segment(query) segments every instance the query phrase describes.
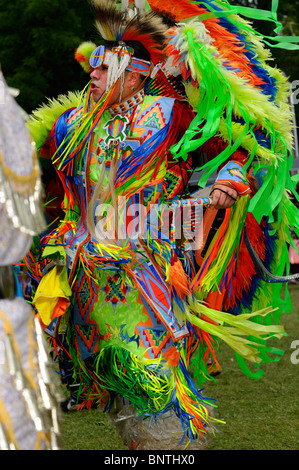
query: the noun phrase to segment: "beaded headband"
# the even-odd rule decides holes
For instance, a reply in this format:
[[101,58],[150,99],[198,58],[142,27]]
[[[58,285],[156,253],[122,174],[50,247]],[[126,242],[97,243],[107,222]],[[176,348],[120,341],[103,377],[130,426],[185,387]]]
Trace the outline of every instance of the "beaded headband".
[[130,55],[130,61],[126,68],[127,71],[134,71],[146,76],[150,73],[150,62],[133,57],[134,50],[130,48],[128,48],[123,44],[119,46],[114,48],[110,51],[106,50],[105,46],[102,45],[96,48],[91,55],[89,62],[90,66],[94,69],[99,67],[102,65],[109,67],[112,63],[116,55],[118,58],[118,62],[120,63],[122,58],[126,55]]

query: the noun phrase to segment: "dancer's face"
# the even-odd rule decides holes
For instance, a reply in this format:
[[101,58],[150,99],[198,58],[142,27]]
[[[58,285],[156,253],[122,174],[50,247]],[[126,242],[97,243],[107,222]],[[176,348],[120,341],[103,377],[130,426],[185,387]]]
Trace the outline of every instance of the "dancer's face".
[[91,91],[95,102],[97,102],[104,93],[106,91],[107,81],[108,71],[108,67],[102,65],[97,68],[92,70],[90,74],[91,80]]
[[[102,65],[97,68],[92,70],[90,74],[91,80],[91,90],[93,97],[94,101],[97,102],[105,92],[107,87],[108,67]],[[121,90],[121,85],[120,80],[117,84],[108,104],[110,105],[117,104],[121,101],[123,101],[131,95],[134,84],[140,81],[140,76],[136,77],[136,72],[125,72],[125,77],[123,85],[123,91],[122,96],[120,96]]]

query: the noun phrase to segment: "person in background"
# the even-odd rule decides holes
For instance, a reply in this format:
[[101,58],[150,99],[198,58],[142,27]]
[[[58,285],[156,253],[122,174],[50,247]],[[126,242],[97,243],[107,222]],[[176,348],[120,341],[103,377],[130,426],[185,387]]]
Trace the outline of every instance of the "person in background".
[[49,359],[44,334],[32,308],[23,297],[16,267],[29,250],[34,236],[42,233],[46,228],[42,203],[42,189],[39,165],[32,140],[23,120],[23,114],[10,93],[1,70],[0,73],[1,100],[0,105],[0,224],[1,228],[0,243],[0,450],[58,450],[60,446],[60,433],[58,389],[52,363]]

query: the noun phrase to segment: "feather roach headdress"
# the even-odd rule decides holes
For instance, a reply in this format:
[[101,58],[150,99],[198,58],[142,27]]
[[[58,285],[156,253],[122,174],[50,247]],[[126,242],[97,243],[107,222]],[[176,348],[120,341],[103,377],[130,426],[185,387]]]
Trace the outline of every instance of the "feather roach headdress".
[[[165,34],[167,27],[162,18],[157,14],[150,10],[147,11],[125,8],[113,0],[91,0],[96,19],[95,24],[96,30],[100,37],[100,42],[114,44],[113,50],[108,52],[103,45],[96,47],[95,44],[88,42],[83,43],[77,50],[75,56],[85,70],[90,71],[102,64],[107,65],[109,69],[108,76],[108,84],[107,88],[111,86],[118,80],[125,70],[136,70],[144,76],[149,76],[151,68],[156,64],[164,60],[164,46]],[[148,53],[150,60],[142,60],[134,55],[134,49],[128,46],[132,41],[140,43],[145,48]]]
[[96,27],[101,37],[107,41],[136,41],[141,43],[146,48],[150,55],[152,63],[155,64],[164,59],[163,46],[165,38],[164,33],[168,28],[159,15],[150,10],[146,11],[136,10],[121,7],[117,8],[117,2],[113,0],[92,0],[94,6],[96,17]]

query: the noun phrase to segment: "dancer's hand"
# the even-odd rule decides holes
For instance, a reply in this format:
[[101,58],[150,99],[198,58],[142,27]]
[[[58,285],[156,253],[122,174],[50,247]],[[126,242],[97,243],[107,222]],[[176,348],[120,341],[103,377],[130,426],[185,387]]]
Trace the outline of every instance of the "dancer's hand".
[[211,194],[213,198],[213,200],[211,204],[210,203],[210,208],[215,209],[226,209],[231,207],[235,202],[238,196],[238,194],[236,190],[225,185],[217,184],[215,186],[214,184]]

